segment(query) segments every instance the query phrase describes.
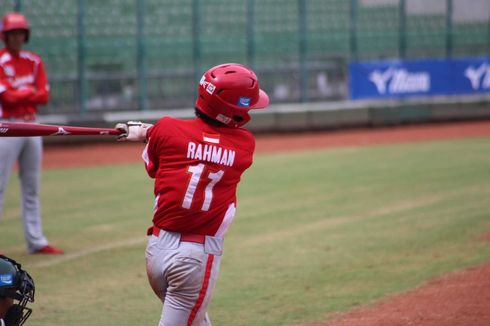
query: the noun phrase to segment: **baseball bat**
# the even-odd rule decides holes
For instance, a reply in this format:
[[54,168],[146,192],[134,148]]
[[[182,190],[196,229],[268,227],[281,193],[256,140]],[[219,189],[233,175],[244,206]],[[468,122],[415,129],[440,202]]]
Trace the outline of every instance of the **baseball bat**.
[[96,128],[90,127],[68,126],[49,125],[45,124],[31,123],[0,122],[0,137],[20,137],[43,136],[55,136],[78,135],[112,135],[117,136],[123,132],[114,128]]

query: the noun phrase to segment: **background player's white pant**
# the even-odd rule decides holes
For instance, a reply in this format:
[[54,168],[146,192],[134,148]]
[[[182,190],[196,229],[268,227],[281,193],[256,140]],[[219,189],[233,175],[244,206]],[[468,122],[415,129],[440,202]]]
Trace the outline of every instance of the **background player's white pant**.
[[[153,290],[163,303],[163,308],[159,326],[210,326],[211,323],[207,315],[207,311],[216,283],[220,265],[222,248],[222,241],[218,240],[212,244],[206,243],[205,245],[191,242],[181,242],[179,233],[161,231],[158,237],[153,235],[149,237],[146,253],[148,279]],[[207,237],[206,241],[212,242],[214,238]]]
[[25,239],[27,244],[28,251],[33,252],[48,244],[47,239],[43,236],[42,228],[39,197],[42,150],[42,141],[41,137],[0,137],[0,217],[3,208],[5,193],[13,166],[18,160],[19,175],[22,193],[21,200],[21,204]]

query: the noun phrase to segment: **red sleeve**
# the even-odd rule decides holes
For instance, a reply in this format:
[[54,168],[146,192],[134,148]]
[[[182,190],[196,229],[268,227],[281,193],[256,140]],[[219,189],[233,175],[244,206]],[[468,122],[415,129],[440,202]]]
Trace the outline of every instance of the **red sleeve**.
[[249,132],[250,134],[251,142],[250,140],[252,153],[254,153],[255,152],[256,142],[255,138],[251,132]]
[[9,105],[18,105],[29,104],[32,97],[33,97],[34,93],[32,89],[24,89],[18,90],[12,88],[5,74],[4,69],[0,68],[0,99],[2,103]]
[[148,129],[147,136],[148,142],[145,148],[142,156],[145,163],[145,167],[148,174],[151,178],[155,178],[157,173],[159,164],[158,159],[159,159],[157,150],[159,139],[157,130],[156,125]]
[[43,61],[41,60],[38,66],[37,74],[35,82],[36,91],[34,95],[30,99],[30,104],[37,105],[43,105],[48,103],[49,97],[49,87],[48,82],[47,75],[45,70]]
[[3,103],[10,105],[23,105],[30,104],[32,103],[31,99],[34,95],[34,91],[31,89],[23,89],[19,90],[13,89],[6,89],[5,91],[0,94],[0,98]]

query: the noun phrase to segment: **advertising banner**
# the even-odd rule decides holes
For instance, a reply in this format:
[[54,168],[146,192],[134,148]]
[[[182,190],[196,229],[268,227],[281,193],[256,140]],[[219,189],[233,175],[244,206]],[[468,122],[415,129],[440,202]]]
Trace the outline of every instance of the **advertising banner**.
[[454,95],[484,93],[490,93],[490,57],[483,57],[479,58],[443,59],[413,60],[403,60],[356,62],[349,64],[349,81],[350,95],[351,99],[398,98],[417,96]]

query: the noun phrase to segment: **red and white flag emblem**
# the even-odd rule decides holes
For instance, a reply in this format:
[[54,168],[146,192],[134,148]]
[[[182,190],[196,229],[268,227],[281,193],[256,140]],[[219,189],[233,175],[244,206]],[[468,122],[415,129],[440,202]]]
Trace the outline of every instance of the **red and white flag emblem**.
[[220,135],[218,134],[212,134],[204,133],[203,131],[202,135],[203,137],[203,141],[210,143],[217,144],[219,144],[220,140]]

